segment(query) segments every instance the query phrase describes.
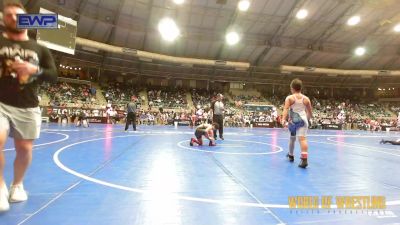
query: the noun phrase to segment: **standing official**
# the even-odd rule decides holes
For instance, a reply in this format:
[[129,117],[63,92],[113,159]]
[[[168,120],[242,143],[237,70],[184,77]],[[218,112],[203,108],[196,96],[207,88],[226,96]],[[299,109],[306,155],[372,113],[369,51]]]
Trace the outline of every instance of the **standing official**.
[[[213,102],[211,106],[213,115],[213,123],[219,124],[218,125],[219,129],[219,136],[221,140],[224,140],[223,133],[224,111],[225,111],[224,107],[224,103],[222,102],[223,96],[222,94],[218,94],[216,99],[217,100]],[[218,130],[214,130],[214,138],[216,141],[217,137],[217,135],[216,131]]]
[[126,132],[128,129],[130,124],[132,123],[133,127],[133,130],[136,131],[136,118],[137,102],[137,98],[136,96],[132,96],[131,99],[131,103],[130,101],[127,105],[127,114],[125,130]]

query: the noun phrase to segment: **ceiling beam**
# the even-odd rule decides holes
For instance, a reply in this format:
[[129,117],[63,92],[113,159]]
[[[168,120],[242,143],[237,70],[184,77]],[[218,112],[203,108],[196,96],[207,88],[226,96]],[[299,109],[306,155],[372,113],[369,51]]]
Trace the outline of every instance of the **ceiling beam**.
[[74,18],[73,19],[77,21],[79,21],[80,17],[80,16],[85,8],[88,2],[88,0],[80,0],[80,1],[77,8],[75,10],[76,14]]
[[[387,70],[391,68],[395,63],[398,63],[396,62],[400,59],[400,55],[396,55],[398,56],[393,57],[393,59],[392,59],[387,63],[383,66],[383,69]],[[400,48],[399,51],[400,53]]]
[[[362,44],[366,42],[370,36],[371,35],[377,32],[381,27],[386,25],[385,23],[381,24],[382,23],[378,23],[372,30],[372,31],[364,35],[362,39],[357,43],[361,43]],[[360,65],[364,64],[367,58],[373,58],[371,57],[378,55],[376,54],[369,54],[367,53],[364,60],[358,63],[354,66],[355,68],[360,67]],[[397,10],[396,13],[392,14],[389,20],[390,21],[395,20],[398,16]],[[350,55],[343,63],[334,65],[334,68],[338,68],[339,67],[346,61],[352,57],[354,56],[352,55]],[[381,50],[383,46],[381,46]],[[379,50],[376,51],[379,52]]]
[[[307,23],[307,27],[295,35],[296,38],[300,36],[304,33],[308,33],[309,30],[313,30],[315,25],[319,24],[320,20],[321,22],[321,17],[327,17],[331,14],[337,11],[335,9],[340,3],[336,1],[335,1],[334,5],[327,10],[320,12],[320,17],[317,18]],[[333,2],[331,1],[324,1],[323,5],[318,7],[320,11],[324,8],[326,4],[329,4]],[[339,15],[335,20],[333,23],[333,25],[335,24],[338,19],[342,15]],[[332,28],[332,26],[328,26],[328,30]]]
[[[235,10],[236,8],[235,12],[232,15],[229,22],[224,31],[226,32],[222,33],[222,36],[225,37],[225,36],[233,24],[235,24],[236,21],[240,12],[238,8],[236,6]],[[226,45],[225,44],[225,40],[223,40],[219,48],[215,57],[215,59],[220,59],[223,51]],[[259,14],[261,14],[255,18],[258,18],[254,23],[257,23],[259,20],[259,18],[264,18],[265,20],[265,17],[260,15],[264,12],[264,11],[269,2],[268,0],[265,0],[262,9]],[[273,19],[275,16],[276,15],[271,15],[269,19]],[[280,1],[279,9],[283,1]],[[220,9],[220,11],[222,7],[221,5]],[[243,16],[245,16],[244,14]]]
[[[178,52],[180,48],[182,48],[184,41],[177,41],[176,43],[175,41],[174,50],[174,54],[175,56],[179,56],[179,52]],[[193,1],[190,1],[189,5],[187,6],[189,9],[188,17],[190,21],[190,16],[192,15],[193,11]],[[177,18],[178,18],[178,15],[174,16]],[[184,47],[186,48],[186,44]],[[175,12],[177,15],[176,11]],[[187,35],[186,33],[185,35]]]
[[[150,24],[151,17],[153,10],[153,0],[150,0],[149,4],[148,4],[150,8],[149,13],[146,19],[146,25],[145,27],[147,30]],[[147,43],[148,33],[147,31],[143,33],[145,34],[144,35],[140,50],[145,50],[145,47]]]
[[107,36],[106,41],[105,43],[110,44],[112,43],[115,38],[115,34],[120,15],[121,12],[126,0],[120,0],[119,3],[118,8],[115,14],[114,14],[115,16],[112,22],[113,26],[111,27],[110,31]]
[[[119,66],[110,64],[104,65],[106,70],[110,70],[120,72],[139,74],[146,76],[163,77],[170,77],[182,79],[210,79],[231,81],[234,82],[243,81],[243,77],[235,75],[236,76],[227,76],[225,75],[213,76],[211,72],[210,73],[200,74],[193,69],[193,72],[181,72],[179,69],[178,72],[169,71],[162,67],[158,69],[147,69],[138,65],[144,64],[148,64],[152,65],[152,63],[148,63],[138,62],[137,66],[133,67]],[[341,82],[335,83],[325,83],[320,80],[316,80],[311,82],[307,82],[307,86],[318,87],[326,87],[328,84],[337,87],[343,84],[344,87],[349,87],[358,88],[367,87],[372,85],[376,83],[378,77],[374,76],[369,83],[357,85],[353,83],[346,82],[342,79],[348,79],[348,77],[342,77]],[[262,78],[250,77],[246,79],[246,82],[251,83],[256,83],[254,82],[263,83],[271,83],[282,84],[287,85],[289,77],[297,76],[297,74],[292,75],[286,75],[285,79],[281,79],[277,80],[273,75],[268,78]],[[70,61],[77,61],[86,65],[90,65],[90,67],[98,68],[101,64],[98,62],[92,62],[89,60],[84,60],[75,58],[68,56],[63,57]],[[385,83],[375,84],[378,85],[390,85],[394,87],[400,87],[400,83],[387,82]],[[324,78],[326,76],[320,76],[320,79]],[[348,85],[344,85],[345,84],[350,84]]]
[[272,48],[271,46],[276,40],[279,36],[283,34],[289,25],[297,9],[298,9],[304,4],[305,0],[298,0],[293,6],[290,10],[289,12],[286,16],[284,21],[278,28],[274,33],[274,34],[271,38],[267,39],[264,43],[267,47],[263,50],[256,59],[255,61],[255,65],[259,66],[262,62],[265,56],[270,52]]
[[24,5],[26,9],[32,10],[33,9],[38,5],[36,4],[40,1],[38,0],[31,0],[29,1]]
[[[81,1],[79,5],[83,4],[83,8],[78,8],[77,13],[78,13],[76,17],[74,18],[77,22],[79,20],[81,12],[83,11],[83,9],[86,5],[88,0],[84,0],[82,1]],[[92,25],[88,34],[88,38],[90,38],[97,24],[100,20],[96,19],[95,22],[95,23],[93,26]],[[100,1],[96,4],[96,8],[98,7],[101,1]],[[78,28],[79,30],[79,27]]]
[[[105,44],[111,44],[112,42],[115,38],[115,34],[117,26],[116,26],[118,22],[120,15],[120,13],[124,5],[126,0],[120,0],[118,6],[118,7],[114,15],[114,18],[112,22],[113,25],[110,30],[107,36]],[[107,58],[108,52],[105,52],[104,50],[102,57],[102,66],[104,69],[104,65]]]
[[[236,7],[235,10],[231,15],[228,25],[226,26],[224,30],[223,35],[225,38],[225,35],[229,30],[231,27],[235,22],[238,16],[239,12],[239,11]],[[221,55],[225,46],[225,40],[219,47],[219,48],[215,57],[215,59],[220,59],[221,57]],[[222,8],[222,6],[219,7]]]
[[[312,55],[314,46],[316,45],[319,46],[315,48],[322,49],[323,43],[333,35],[337,29],[338,22],[346,15],[351,11],[352,11],[356,4],[352,3],[349,7],[336,17],[331,26],[330,26],[319,35],[318,38],[309,45],[310,51],[305,54],[297,60],[294,64],[296,66],[300,64],[302,64],[308,60],[311,55]],[[334,10],[330,10],[329,12],[334,12]]]

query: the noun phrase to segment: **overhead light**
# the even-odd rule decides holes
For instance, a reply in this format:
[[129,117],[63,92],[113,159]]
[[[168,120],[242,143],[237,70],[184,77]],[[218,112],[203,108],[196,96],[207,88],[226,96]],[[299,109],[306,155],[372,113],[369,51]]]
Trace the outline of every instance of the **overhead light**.
[[354,16],[350,18],[349,18],[347,22],[347,25],[352,26],[354,26],[358,24],[361,20],[360,16]]
[[398,24],[394,27],[394,31],[400,33],[400,24]]
[[238,43],[240,39],[238,33],[233,31],[231,32],[229,32],[226,36],[226,40],[229,46],[230,45],[234,45]]
[[298,19],[305,19],[308,15],[308,10],[305,9],[301,9],[297,12],[296,17]]
[[358,56],[362,56],[366,53],[366,49],[363,47],[357,47],[355,50],[355,54]]
[[242,0],[238,3],[238,7],[240,11],[247,11],[249,9],[250,3],[248,0]]
[[161,20],[158,25],[158,29],[161,35],[164,40],[172,42],[173,41],[180,35],[180,31],[176,24],[172,19],[168,18],[165,18]]
[[174,3],[179,5],[184,3],[185,0],[173,0]]

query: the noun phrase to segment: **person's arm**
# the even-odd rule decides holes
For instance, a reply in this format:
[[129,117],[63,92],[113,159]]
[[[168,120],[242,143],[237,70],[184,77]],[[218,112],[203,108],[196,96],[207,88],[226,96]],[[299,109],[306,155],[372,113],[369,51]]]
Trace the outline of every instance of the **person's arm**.
[[285,125],[287,120],[288,115],[288,111],[290,107],[291,103],[290,100],[290,96],[288,96],[285,100],[283,113],[281,123],[283,125]]
[[54,83],[57,81],[58,75],[55,63],[53,58],[48,48],[43,47],[42,50],[42,56],[40,60],[40,62],[38,74],[38,78],[41,80],[50,82]]
[[306,109],[307,119],[309,120],[313,117],[312,112],[312,105],[310,100],[308,99],[310,98],[307,98],[305,103]]
[[39,60],[39,65],[35,65],[27,61],[19,60],[16,59],[15,62],[12,63],[11,68],[18,74],[19,80],[21,84],[25,84],[30,82],[36,79],[47,81],[55,83],[57,80],[57,70],[54,61],[53,57],[48,49],[43,47],[41,50],[41,57]]
[[210,137],[209,133],[210,131],[213,132],[213,127],[212,126],[208,126],[205,131],[206,131],[206,135],[205,136],[208,140],[213,141],[214,139],[212,134]]

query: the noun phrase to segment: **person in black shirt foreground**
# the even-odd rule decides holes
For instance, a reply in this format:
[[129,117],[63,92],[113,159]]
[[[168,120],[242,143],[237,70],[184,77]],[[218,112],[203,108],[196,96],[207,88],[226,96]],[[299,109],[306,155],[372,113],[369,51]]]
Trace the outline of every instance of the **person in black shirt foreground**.
[[[55,64],[50,52],[48,49],[38,44],[34,40],[30,40],[26,29],[16,29],[17,14],[25,14],[26,11],[22,5],[17,3],[6,3],[3,9],[3,19],[5,31],[0,37],[0,147],[0,211],[5,211],[9,209],[9,202],[17,202],[26,201],[28,197],[24,189],[23,184],[24,175],[32,160],[32,149],[34,140],[40,137],[41,113],[38,104],[38,86],[39,82],[44,81],[56,82],[57,78],[57,72]],[[7,138],[7,134],[14,139],[16,154],[14,165],[14,174],[9,193],[3,176],[5,160],[3,151]]]

